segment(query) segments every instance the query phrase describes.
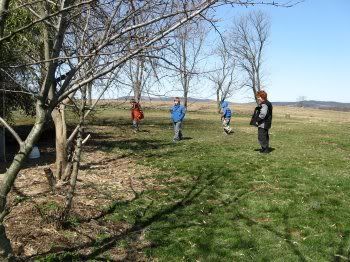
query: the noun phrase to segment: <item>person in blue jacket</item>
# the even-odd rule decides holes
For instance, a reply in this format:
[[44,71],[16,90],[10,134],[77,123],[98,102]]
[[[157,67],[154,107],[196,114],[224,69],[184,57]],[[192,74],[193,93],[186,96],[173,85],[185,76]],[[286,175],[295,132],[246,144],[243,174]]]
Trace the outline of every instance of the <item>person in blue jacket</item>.
[[231,127],[230,126],[231,118],[232,114],[231,110],[228,105],[228,102],[224,101],[222,101],[221,104],[221,119],[224,131],[226,134],[230,134],[232,131]]
[[171,113],[171,118],[173,123],[175,136],[174,134],[174,136],[173,141],[176,142],[182,139],[183,138],[182,131],[182,123],[184,119],[186,112],[186,108],[182,105],[180,103],[180,99],[179,97],[175,97],[174,101],[174,105],[172,107],[170,111]]

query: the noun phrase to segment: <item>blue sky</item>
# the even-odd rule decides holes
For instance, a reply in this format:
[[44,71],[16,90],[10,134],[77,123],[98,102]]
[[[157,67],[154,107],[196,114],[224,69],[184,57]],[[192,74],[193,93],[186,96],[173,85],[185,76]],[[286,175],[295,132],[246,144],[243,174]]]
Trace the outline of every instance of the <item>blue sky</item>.
[[[322,100],[327,101],[350,102],[350,0],[308,0],[291,8],[261,7],[246,8],[240,7],[235,8],[221,7],[215,14],[223,20],[219,24],[222,31],[230,26],[234,18],[253,9],[262,9],[271,17],[271,34],[265,55],[266,87],[271,101],[296,101],[298,97],[305,96],[307,100]],[[238,102],[248,102],[252,92],[238,92],[231,100]]]

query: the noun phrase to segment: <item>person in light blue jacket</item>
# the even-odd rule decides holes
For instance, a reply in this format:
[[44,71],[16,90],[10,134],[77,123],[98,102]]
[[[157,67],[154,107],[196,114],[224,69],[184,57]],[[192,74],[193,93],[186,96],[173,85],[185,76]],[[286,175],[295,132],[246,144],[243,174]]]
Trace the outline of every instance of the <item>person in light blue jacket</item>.
[[175,97],[174,101],[174,105],[172,107],[170,111],[171,113],[171,119],[173,123],[174,129],[174,135],[173,142],[176,142],[182,139],[183,138],[182,131],[182,123],[184,119],[186,112],[186,108],[182,105],[180,103],[180,99],[179,97]]

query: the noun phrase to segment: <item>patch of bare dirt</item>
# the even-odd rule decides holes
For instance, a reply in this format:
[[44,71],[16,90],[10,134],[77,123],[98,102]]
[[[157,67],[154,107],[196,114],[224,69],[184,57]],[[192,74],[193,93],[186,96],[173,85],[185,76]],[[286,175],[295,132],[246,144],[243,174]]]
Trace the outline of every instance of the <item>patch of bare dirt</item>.
[[[22,170],[9,197],[9,204],[10,212],[5,221],[6,231],[16,255],[29,259],[33,256],[70,249],[73,251],[75,247],[86,255],[95,248],[90,245],[103,236],[111,236],[115,237],[126,232],[132,226],[124,222],[114,222],[101,219],[108,208],[117,201],[131,201],[138,193],[148,189],[155,189],[154,181],[150,175],[155,171],[148,167],[138,165],[131,159],[124,157],[119,158],[100,151],[85,153],[79,174],[71,215],[74,226],[64,229],[58,228],[55,222],[64,205],[66,188],[62,186],[54,195],[50,190],[47,180],[44,174],[44,166],[26,168]],[[114,260],[122,260],[136,255],[131,253],[125,248],[116,246],[108,249],[108,256]],[[146,241],[137,240],[132,248],[138,254],[137,247],[150,245]],[[143,255],[138,255],[138,261],[144,260]],[[53,165],[49,166],[54,169]]]

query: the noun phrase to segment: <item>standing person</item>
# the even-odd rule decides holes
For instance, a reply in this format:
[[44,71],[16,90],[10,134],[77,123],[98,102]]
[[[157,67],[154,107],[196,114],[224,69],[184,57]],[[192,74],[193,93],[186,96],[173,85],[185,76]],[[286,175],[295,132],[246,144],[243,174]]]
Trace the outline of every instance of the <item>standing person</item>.
[[261,146],[260,152],[263,153],[268,153],[270,152],[269,143],[269,129],[271,128],[273,107],[271,103],[267,100],[267,93],[264,91],[259,91],[255,94],[258,100],[259,105],[256,109],[256,116],[257,116],[255,120],[256,122],[255,124],[258,128],[258,140]]
[[131,110],[131,115],[133,126],[133,128],[134,132],[140,131],[139,130],[139,126],[140,122],[144,117],[143,110],[142,112],[141,105],[133,99],[132,98],[130,102],[132,107]]
[[224,131],[226,134],[230,134],[232,131],[231,127],[230,126],[231,119],[232,113],[231,109],[228,106],[228,102],[224,101],[222,101],[221,104],[221,119]]
[[171,118],[173,123],[175,136],[174,134],[173,142],[176,142],[182,139],[183,138],[182,131],[182,123],[186,113],[186,108],[182,105],[180,103],[180,99],[179,97],[175,97],[174,102],[174,104],[170,111],[171,113]]

